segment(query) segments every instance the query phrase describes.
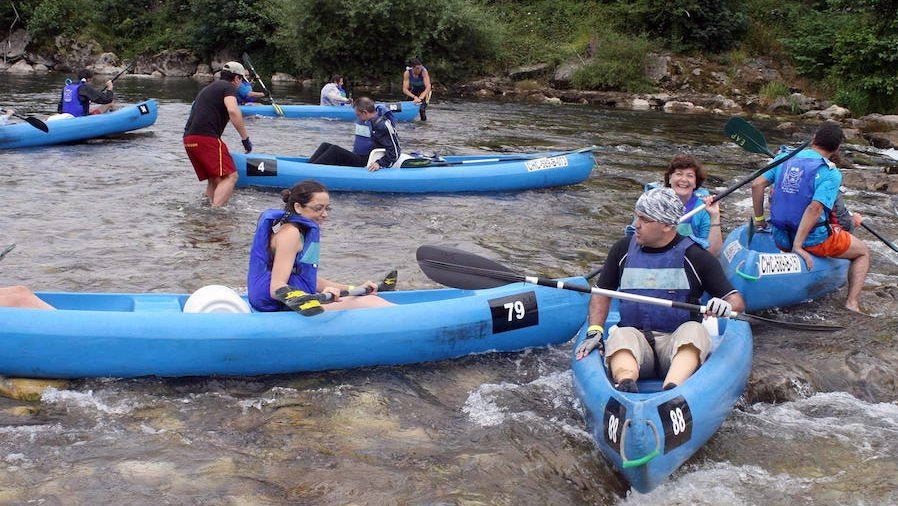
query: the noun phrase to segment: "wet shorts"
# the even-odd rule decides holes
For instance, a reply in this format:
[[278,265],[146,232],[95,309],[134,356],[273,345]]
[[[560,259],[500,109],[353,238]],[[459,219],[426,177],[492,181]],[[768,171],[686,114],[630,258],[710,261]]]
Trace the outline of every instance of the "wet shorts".
[[224,177],[236,172],[236,168],[230,155],[227,146],[220,138],[197,135],[188,135],[183,138],[184,146],[198,178],[201,181],[214,177]]
[[606,342],[605,353],[605,361],[607,366],[609,357],[618,351],[625,349],[631,351],[638,362],[640,378],[652,377],[656,376],[655,358],[656,352],[659,362],[657,373],[663,378],[670,367],[672,359],[681,346],[692,344],[700,351],[700,363],[704,362],[711,348],[711,340],[707,330],[700,322],[688,321],[679,326],[673,333],[653,332],[655,343],[655,353],[641,330],[631,327],[613,327]]
[[832,225],[832,233],[823,243],[803,248],[808,252],[819,257],[838,257],[847,251],[851,244],[852,239],[852,235],[837,225]]

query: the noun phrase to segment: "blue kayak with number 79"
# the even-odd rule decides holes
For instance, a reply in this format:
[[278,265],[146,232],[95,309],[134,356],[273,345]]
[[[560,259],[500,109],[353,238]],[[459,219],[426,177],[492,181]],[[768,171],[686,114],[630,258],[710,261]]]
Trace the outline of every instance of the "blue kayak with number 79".
[[[163,376],[249,376],[436,361],[489,352],[507,352],[569,341],[585,320],[589,298],[587,294],[517,283],[483,290],[442,289],[378,292],[394,306],[325,312],[311,317],[292,312],[217,312],[228,299],[203,304],[213,312],[190,312],[191,299],[187,294],[61,293],[37,293],[57,310],[0,307],[0,337],[5,351],[0,356],[0,376],[55,378]],[[245,299],[233,293],[237,305],[245,306]],[[569,280],[585,284],[583,277]]]
[[237,186],[288,188],[305,179],[317,179],[331,191],[352,191],[418,193],[513,191],[575,184],[587,180],[596,163],[592,153],[594,146],[577,150],[514,154],[431,157],[405,155],[396,163],[400,166],[371,171],[364,167],[334,166],[308,163],[308,157],[292,157],[257,154],[231,153],[239,175]]

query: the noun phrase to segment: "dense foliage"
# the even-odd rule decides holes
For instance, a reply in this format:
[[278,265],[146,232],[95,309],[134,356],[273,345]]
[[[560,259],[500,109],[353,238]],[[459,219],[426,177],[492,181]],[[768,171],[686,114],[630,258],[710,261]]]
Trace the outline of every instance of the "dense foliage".
[[732,61],[752,56],[767,56],[793,65],[805,82],[858,113],[898,111],[898,0],[667,0],[431,0],[425,4],[408,0],[166,0],[14,0],[0,4],[0,33],[26,27],[34,41],[31,51],[52,51],[57,36],[93,39],[105,49],[126,57],[186,47],[206,59],[223,51],[236,55],[249,51],[262,71],[276,70],[321,78],[336,71],[360,80],[376,80],[395,75],[412,56],[419,56],[441,82],[458,81],[485,74],[500,73],[514,66],[538,63],[579,62],[573,81],[580,88],[640,91],[649,86],[640,73],[649,52],[665,49],[688,54],[703,54]]

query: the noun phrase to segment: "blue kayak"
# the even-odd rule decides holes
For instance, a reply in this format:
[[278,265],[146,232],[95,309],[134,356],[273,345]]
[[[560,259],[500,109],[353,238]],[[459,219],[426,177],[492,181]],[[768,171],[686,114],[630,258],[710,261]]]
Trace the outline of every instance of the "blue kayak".
[[849,261],[842,259],[814,257],[814,267],[809,271],[803,259],[796,254],[783,252],[777,248],[769,231],[755,231],[747,225],[742,225],[729,233],[725,240],[719,257],[728,278],[745,299],[747,312],[777,307],[783,307],[822,297],[837,290],[846,283]]
[[81,117],[46,121],[49,132],[44,132],[27,123],[16,123],[0,127],[0,149],[6,149],[39,146],[81,141],[134,130],[152,125],[157,119],[157,103],[154,99],[128,106],[124,106],[112,112]]
[[[634,490],[645,493],[655,488],[706,443],[722,424],[745,389],[751,368],[752,354],[752,335],[748,323],[738,320],[720,320],[719,325],[726,328],[722,336],[712,336],[713,348],[708,360],[682,385],[667,391],[661,390],[661,379],[638,380],[639,393],[625,393],[614,388],[602,360],[596,350],[581,360],[572,360],[575,393],[583,404],[591,434],[601,452],[627,480]],[[610,313],[608,324],[618,319],[617,313]],[[578,337],[577,344],[585,338],[585,326]]]
[[[293,105],[282,105],[278,104],[283,113],[283,117],[294,119],[299,118],[326,118],[347,121],[356,121],[354,109],[350,106]],[[411,101],[377,104],[388,107],[397,121],[413,121],[418,117],[420,106]],[[276,117],[280,116],[272,105],[244,105],[239,107],[244,116],[255,116]]]
[[[380,293],[397,306],[327,312],[307,317],[291,311],[262,313],[183,313],[187,295],[170,294],[70,293],[38,293],[41,298],[60,310],[0,308],[0,337],[5,351],[0,355],[0,376],[55,378],[219,375],[236,376],[274,374],[436,361],[478,353],[515,351],[569,341],[584,322],[590,295],[519,283],[483,290],[439,289]],[[571,280],[585,284],[583,277]]]
[[373,173],[364,167],[331,166],[308,163],[308,157],[289,157],[266,155],[231,153],[239,175],[237,186],[288,188],[305,179],[316,179],[332,191],[357,191],[415,193],[512,191],[575,184],[587,179],[596,163],[589,147],[575,152],[547,152],[507,155],[447,156],[440,161],[426,166],[381,169]]

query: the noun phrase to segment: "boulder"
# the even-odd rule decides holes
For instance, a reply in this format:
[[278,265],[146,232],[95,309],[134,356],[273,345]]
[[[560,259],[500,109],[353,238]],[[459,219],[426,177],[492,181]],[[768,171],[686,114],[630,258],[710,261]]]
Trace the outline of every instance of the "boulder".
[[631,102],[631,108],[634,110],[648,110],[652,107],[649,101],[643,98],[635,97]]
[[20,60],[8,68],[7,72],[15,74],[30,74],[35,72],[35,70],[31,64],[24,60]]
[[861,126],[866,132],[877,132],[898,130],[898,115],[884,115],[876,113],[877,114],[871,114],[860,118]]
[[880,149],[898,148],[898,130],[883,132],[865,132],[861,135],[873,146]]
[[96,41],[89,39],[78,39],[62,36],[58,36],[53,40],[56,47],[56,60],[66,68],[75,71],[86,68],[95,61],[98,56],[103,52],[101,47]]
[[807,119],[832,120],[838,120],[846,118],[851,115],[848,109],[835,105],[833,105],[823,110],[813,110],[802,114],[801,117]]
[[25,50],[27,46],[31,41],[31,38],[25,29],[17,29],[0,43],[0,55],[2,55],[4,60],[16,60],[25,56]]
[[532,79],[547,74],[549,70],[549,64],[545,63],[542,63],[533,65],[517,67],[508,71],[508,77],[513,80],[518,81],[516,80]]
[[178,49],[176,50],[165,50],[155,56],[155,70],[160,72],[167,77],[188,77],[195,74],[200,60],[192,51],[185,49]]
[[646,56],[643,68],[643,72],[646,78],[657,84],[662,84],[671,80],[671,76],[670,67],[672,59],[670,56],[651,53]]
[[276,72],[272,75],[271,80],[273,82],[296,82],[296,77],[290,74],[281,72]]
[[669,101],[663,104],[662,111],[670,113],[675,113],[692,112],[697,108],[694,104],[690,102],[678,101]]
[[87,67],[96,74],[105,75],[116,75],[124,70],[125,68],[121,63],[117,55],[110,52],[104,52],[92,64]]
[[573,74],[578,69],[584,65],[579,62],[564,62],[556,68],[551,83],[553,87],[560,89],[566,89],[571,87]]

